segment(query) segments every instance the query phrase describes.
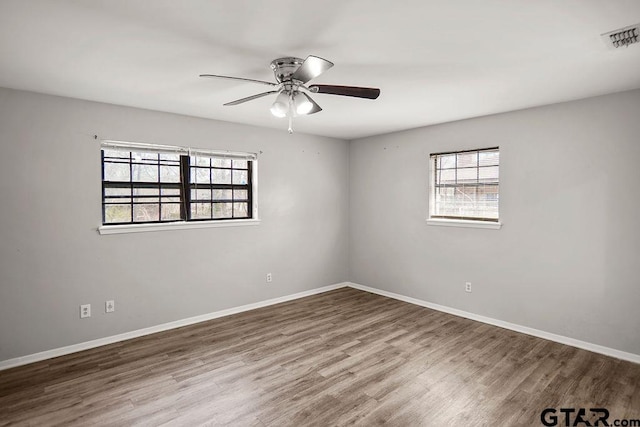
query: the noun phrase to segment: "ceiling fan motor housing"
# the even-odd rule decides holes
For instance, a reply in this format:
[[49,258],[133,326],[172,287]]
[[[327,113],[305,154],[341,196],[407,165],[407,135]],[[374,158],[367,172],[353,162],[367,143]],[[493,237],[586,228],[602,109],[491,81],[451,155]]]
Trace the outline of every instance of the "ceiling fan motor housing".
[[292,57],[286,57],[273,60],[270,65],[274,73],[276,79],[278,83],[290,81],[292,76],[295,72],[302,64],[304,61],[303,59]]

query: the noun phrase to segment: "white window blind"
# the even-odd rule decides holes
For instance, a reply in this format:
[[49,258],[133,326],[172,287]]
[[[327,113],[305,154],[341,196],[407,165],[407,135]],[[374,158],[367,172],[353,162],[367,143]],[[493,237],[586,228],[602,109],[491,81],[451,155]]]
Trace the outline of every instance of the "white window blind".
[[431,154],[430,159],[431,166],[430,191],[430,219],[450,219],[484,221],[499,222],[499,146],[491,148]]
[[132,142],[109,140],[103,140],[100,147],[109,149],[140,152],[161,153],[170,153],[206,157],[210,157],[232,159],[257,160],[257,153],[227,151],[223,150],[211,150],[168,145],[155,144]]

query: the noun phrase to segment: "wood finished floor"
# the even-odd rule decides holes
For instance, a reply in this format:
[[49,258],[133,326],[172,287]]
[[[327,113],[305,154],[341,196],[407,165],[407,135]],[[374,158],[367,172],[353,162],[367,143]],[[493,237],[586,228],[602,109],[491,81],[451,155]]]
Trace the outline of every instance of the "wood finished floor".
[[349,288],[326,293],[0,372],[0,425],[115,425],[175,425],[179,426],[214,425],[263,426],[341,425],[448,426],[489,426],[540,425],[540,411],[547,407],[604,407],[610,411],[611,419],[640,418],[640,365],[627,362]]

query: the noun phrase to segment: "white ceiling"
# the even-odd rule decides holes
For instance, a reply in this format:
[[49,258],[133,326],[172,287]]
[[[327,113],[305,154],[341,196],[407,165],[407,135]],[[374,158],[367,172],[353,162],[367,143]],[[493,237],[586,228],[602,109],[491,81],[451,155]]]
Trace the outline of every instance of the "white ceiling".
[[294,120],[296,131],[348,139],[603,94],[640,87],[640,44],[617,50],[607,50],[599,34],[640,22],[640,0],[404,0],[399,2],[364,0],[268,0],[0,0],[0,86],[261,126],[286,129],[286,121],[270,116],[271,96],[230,108],[221,104],[266,90],[264,85],[198,78],[201,73],[221,74],[273,81],[269,63],[276,57],[318,55],[337,64],[312,83],[381,87],[382,95],[375,101],[318,94],[313,97],[325,111]]

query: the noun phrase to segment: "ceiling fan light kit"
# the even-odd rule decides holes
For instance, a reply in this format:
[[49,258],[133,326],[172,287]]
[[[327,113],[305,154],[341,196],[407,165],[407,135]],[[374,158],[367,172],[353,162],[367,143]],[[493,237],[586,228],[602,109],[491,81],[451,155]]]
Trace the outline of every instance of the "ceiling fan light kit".
[[277,94],[276,98],[270,109],[273,116],[280,118],[289,117],[289,133],[292,133],[292,118],[301,115],[310,115],[323,110],[309,95],[314,93],[346,96],[369,99],[377,99],[381,89],[361,87],[328,85],[317,85],[305,86],[309,81],[317,77],[332,67],[333,63],[325,59],[315,56],[309,56],[304,60],[293,57],[284,57],[273,60],[270,65],[275,77],[276,83],[258,80],[227,76],[207,74],[201,74],[200,77],[229,79],[256,83],[271,86],[273,90],[225,103],[224,106],[232,106],[273,94]]

